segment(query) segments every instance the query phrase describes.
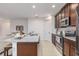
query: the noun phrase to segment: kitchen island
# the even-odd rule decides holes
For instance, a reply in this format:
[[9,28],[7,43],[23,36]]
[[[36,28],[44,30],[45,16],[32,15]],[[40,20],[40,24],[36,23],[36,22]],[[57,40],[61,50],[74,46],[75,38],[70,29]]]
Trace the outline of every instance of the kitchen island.
[[22,39],[12,39],[12,55],[15,56],[37,56],[38,55],[37,51],[38,49],[37,48],[39,41],[39,36],[27,36],[29,37],[25,37]]

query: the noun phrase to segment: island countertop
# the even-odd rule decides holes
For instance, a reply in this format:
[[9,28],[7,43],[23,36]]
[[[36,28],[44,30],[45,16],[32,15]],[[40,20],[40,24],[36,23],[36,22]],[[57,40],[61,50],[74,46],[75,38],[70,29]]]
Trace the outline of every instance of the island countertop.
[[13,37],[12,42],[39,42],[39,38],[40,40],[39,36],[28,36],[21,39],[18,39],[14,38]]

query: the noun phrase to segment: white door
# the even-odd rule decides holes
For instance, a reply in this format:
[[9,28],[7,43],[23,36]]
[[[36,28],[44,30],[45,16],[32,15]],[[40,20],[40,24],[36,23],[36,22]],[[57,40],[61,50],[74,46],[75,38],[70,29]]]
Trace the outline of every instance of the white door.
[[49,40],[50,42],[51,38],[51,21],[49,20],[47,21],[45,21],[44,26],[44,38],[45,40]]

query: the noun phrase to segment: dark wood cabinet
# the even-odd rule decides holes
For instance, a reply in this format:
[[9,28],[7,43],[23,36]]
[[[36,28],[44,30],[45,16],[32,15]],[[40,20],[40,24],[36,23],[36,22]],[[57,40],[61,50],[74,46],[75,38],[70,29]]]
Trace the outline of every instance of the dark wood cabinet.
[[37,43],[33,43],[29,42],[31,43],[23,42],[18,42],[17,45],[17,56],[37,56]]
[[62,9],[61,12],[61,18],[62,20],[65,16],[64,9]]
[[55,22],[55,28],[59,28],[59,15],[58,15],[54,18],[56,19]]
[[70,45],[70,54],[68,55],[73,56],[77,55],[76,54],[76,47],[75,47],[72,45]]
[[64,54],[65,56],[69,56],[69,42],[66,40],[64,40]]
[[[71,26],[76,26],[76,18],[77,20],[76,10],[77,4],[73,3],[75,4],[70,4],[70,14]],[[76,5],[76,6],[75,7],[75,5]]]
[[75,42],[65,38],[64,41],[64,55],[67,56],[75,56],[76,55],[76,51]]
[[55,18],[55,28],[58,28],[58,19],[56,15]]
[[68,5],[64,7],[64,15],[65,19],[67,17],[69,17],[69,13],[70,9],[69,8],[69,4],[66,4]]
[[[55,24],[56,22],[55,26],[56,28],[60,28],[61,27],[60,24],[60,20],[62,20],[64,18],[69,17],[70,21],[70,26],[76,26],[76,20],[77,18],[76,11],[75,11],[78,5],[78,3],[69,3],[67,4],[56,14],[55,19]],[[58,18],[59,14],[61,14],[61,19],[59,16]]]
[[52,34],[52,42],[55,46],[56,35]]

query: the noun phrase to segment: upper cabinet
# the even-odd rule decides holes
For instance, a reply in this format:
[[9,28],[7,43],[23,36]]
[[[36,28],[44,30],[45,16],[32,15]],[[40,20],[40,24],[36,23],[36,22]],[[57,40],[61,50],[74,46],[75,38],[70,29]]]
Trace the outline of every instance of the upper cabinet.
[[64,11],[65,17],[69,17],[69,4],[66,4],[68,5],[64,7]]
[[[78,5],[77,3],[69,3],[67,4],[56,14],[55,19],[56,23],[55,21],[56,24],[55,25],[56,28],[60,28],[61,26],[61,20],[68,17],[70,22],[68,23],[70,23],[69,26],[76,26],[76,20],[77,16],[76,13],[76,9]],[[65,23],[67,23],[66,21]]]
[[75,4],[70,4],[70,14],[71,22],[71,26],[75,26],[76,24],[77,15],[76,14],[76,9],[78,5],[78,4],[73,3]]
[[61,19],[63,19],[65,17],[64,10],[63,8],[61,11]]
[[58,15],[54,18],[56,19],[55,22],[55,27],[58,28],[59,26],[59,15]]

